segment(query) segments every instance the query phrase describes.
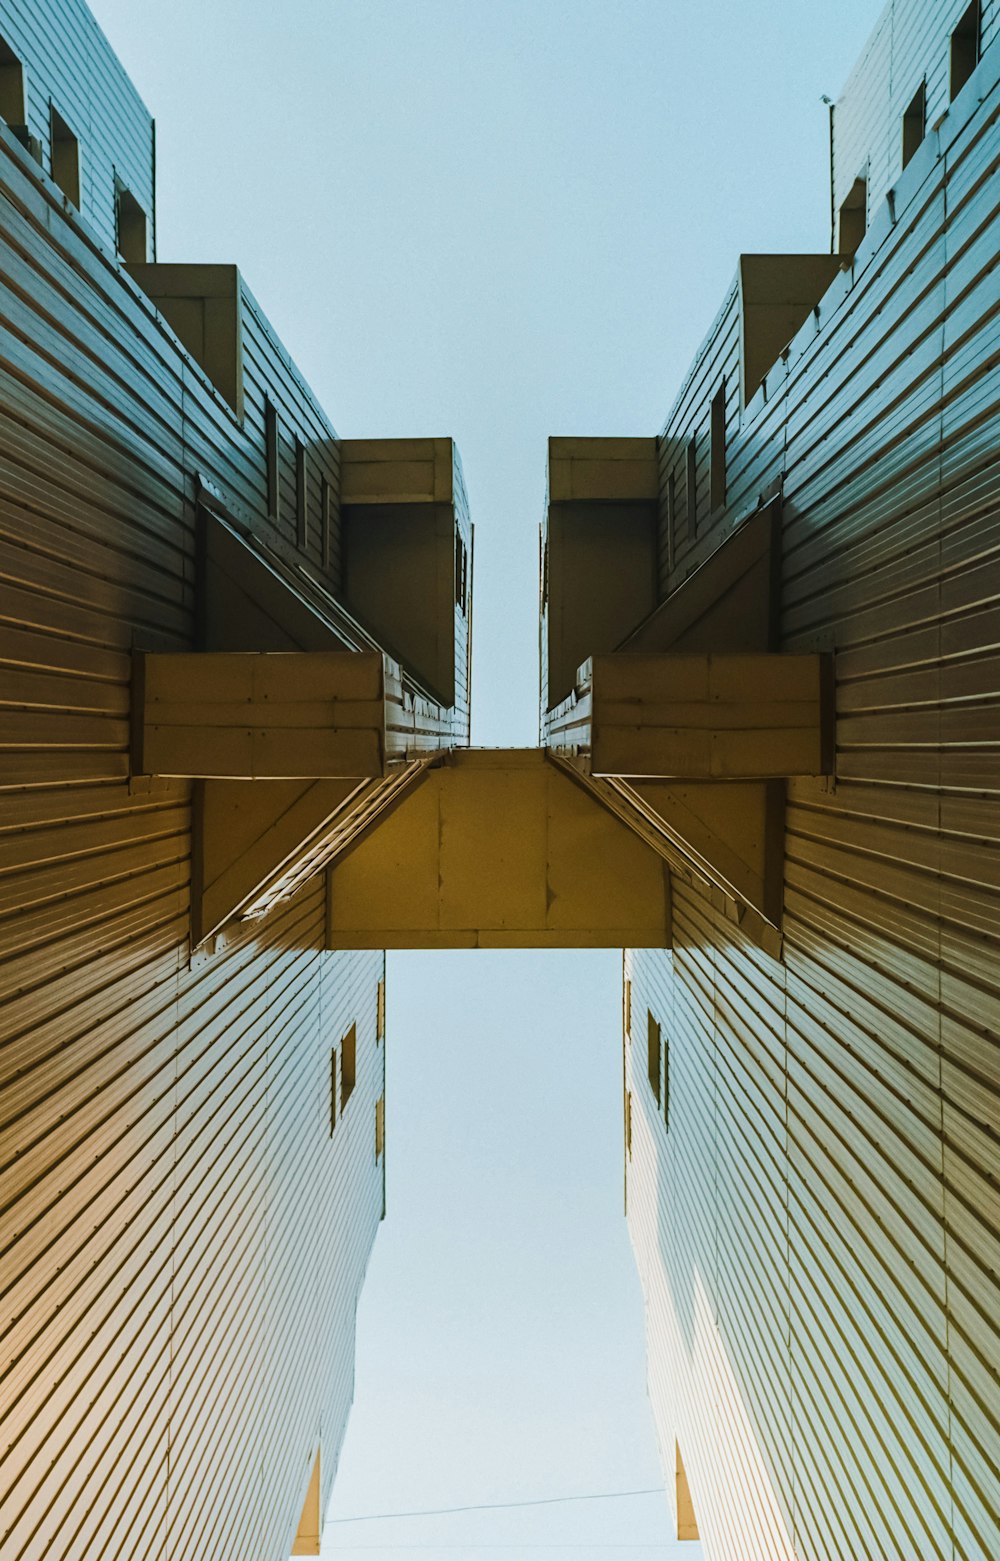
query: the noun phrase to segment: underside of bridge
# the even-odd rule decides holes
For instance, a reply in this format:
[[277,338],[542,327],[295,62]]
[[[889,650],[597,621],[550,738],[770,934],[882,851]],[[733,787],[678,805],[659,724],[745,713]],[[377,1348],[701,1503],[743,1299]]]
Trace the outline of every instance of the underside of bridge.
[[[774,949],[780,937],[785,779],[832,773],[832,659],[824,654],[784,654],[773,648],[775,502],[765,503],[710,560],[625,637],[605,598],[619,574],[594,538],[618,549],[650,504],[627,491],[648,481],[648,441],[567,441],[573,498],[559,499],[559,460],[550,471],[551,538],[546,585],[550,626],[559,600],[562,639],[551,632],[550,667],[575,647],[589,647],[569,690],[543,710],[543,746],[531,751],[457,748],[448,710],[381,648],[348,651],[320,606],[304,598],[277,564],[262,561],[224,517],[202,508],[201,649],[185,653],[135,653],[132,716],[132,773],[197,781],[192,940],[202,944],[232,920],[258,917],[320,870],[328,874],[328,947],[344,949],[479,947],[670,947],[670,874],[699,880],[759,944]],[[438,524],[401,559],[394,531],[382,552],[370,541],[372,571],[433,577],[440,545]],[[422,627],[402,620],[396,631],[416,643]],[[393,442],[380,442],[381,467],[392,469]]]

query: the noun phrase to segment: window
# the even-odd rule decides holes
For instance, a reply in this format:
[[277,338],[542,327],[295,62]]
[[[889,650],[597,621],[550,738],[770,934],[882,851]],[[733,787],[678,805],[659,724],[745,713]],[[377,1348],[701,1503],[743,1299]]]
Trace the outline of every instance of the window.
[[925,136],[926,124],[926,82],[922,81],[904,114],[902,125],[902,165],[904,169],[917,151]]
[[308,536],[308,494],[307,490],[308,474],[306,445],[297,435],[295,441],[296,509],[297,544],[301,550],[306,548]]
[[655,1020],[651,1012],[647,1010],[648,1058],[648,1079],[658,1106],[661,1100],[661,1032],[659,1023]]
[[625,978],[623,992],[623,1021],[625,1034],[630,1037],[631,1027],[631,989],[632,985],[630,979]]
[[116,241],[118,253],[126,263],[141,264],[147,261],[147,221],[145,212],[130,191],[116,179]]
[[0,115],[11,128],[23,129],[26,124],[26,103],[24,67],[19,59],[4,41],[0,38]]
[[277,410],[269,399],[265,398],[264,416],[265,426],[265,471],[267,510],[270,519],[278,521],[280,511],[279,464],[279,430]]
[[356,1025],[353,1023],[341,1042],[342,1059],[341,1066],[341,1113],[345,1110],[356,1083],[357,1044]]
[[455,590],[456,602],[465,616],[466,610],[468,580],[467,549],[463,537],[456,531],[455,538]]
[[51,133],[51,171],[53,179],[66,197],[75,207],[80,208],[80,152],[79,141],[55,107],[50,105]]
[[710,421],[710,504],[713,512],[725,504],[727,484],[726,473],[726,387],[724,379],[711,402]]
[[632,1149],[632,1099],[631,1092],[626,1091],[624,1106],[625,1128],[625,1139],[627,1156],[631,1159]]
[[385,1133],[384,1114],[385,1103],[383,1094],[375,1103],[375,1147],[376,1161],[380,1159],[384,1150]]
[[838,253],[847,259],[852,258],[861,242],[867,227],[867,169],[864,174],[855,179],[849,193],[840,207],[838,226]]
[[950,45],[950,101],[954,99],[974,72],[980,57],[981,19],[981,0],[974,0],[964,12],[951,36]]
[[662,1104],[665,1127],[669,1132],[670,1096],[670,1056],[669,1037],[662,1042],[661,1050],[662,1054]]
[[331,1049],[330,1060],[330,1133],[331,1137],[335,1131],[337,1120],[338,1061],[338,1052],[336,1047]]
[[384,977],[379,980],[377,990],[377,1015],[376,1038],[378,1042],[385,1038],[385,999],[386,991]]
[[692,435],[688,442],[686,454],[686,494],[688,535],[693,538],[696,534],[697,528],[697,436]]
[[324,568],[329,568],[331,560],[331,531],[332,523],[330,483],[324,474],[321,478],[321,506],[320,510],[321,520],[321,560]]

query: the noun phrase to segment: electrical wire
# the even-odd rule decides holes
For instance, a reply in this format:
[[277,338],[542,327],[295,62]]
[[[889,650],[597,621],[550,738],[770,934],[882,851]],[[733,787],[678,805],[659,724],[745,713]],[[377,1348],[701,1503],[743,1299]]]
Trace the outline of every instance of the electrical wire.
[[459,1513],[504,1510],[580,1502],[629,1498],[663,1493],[663,1487],[652,1487],[633,1490],[592,1493],[577,1495],[492,1503],[483,1503],[436,1509],[420,1509],[387,1513],[378,1513],[327,1519],[327,1525],[366,1522],[418,1517],[449,1515]]

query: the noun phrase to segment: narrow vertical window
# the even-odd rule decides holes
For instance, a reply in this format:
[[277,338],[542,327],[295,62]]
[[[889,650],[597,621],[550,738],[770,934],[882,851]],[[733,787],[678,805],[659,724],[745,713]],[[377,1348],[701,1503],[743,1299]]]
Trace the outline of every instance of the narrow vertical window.
[[377,990],[377,1016],[376,1037],[378,1041],[383,1040],[385,1035],[385,977],[379,979]]
[[465,542],[460,533],[456,532],[455,537],[455,592],[456,602],[465,616],[467,599],[467,550]]
[[329,568],[331,560],[331,494],[330,485],[327,477],[323,474],[321,481],[320,519],[321,523],[321,560],[324,568]]
[[51,173],[55,182],[69,201],[79,210],[81,203],[80,155],[79,141],[53,104],[50,108],[51,132]]
[[696,535],[698,518],[697,509],[697,438],[693,434],[688,442],[686,454],[686,495],[688,536],[692,538]]
[[647,1020],[648,1050],[648,1074],[649,1082],[658,1106],[661,1100],[661,1032],[659,1023],[654,1019],[652,1013],[648,1011]]
[[902,168],[906,167],[918,149],[924,138],[926,127],[926,83],[922,81],[904,114],[902,125]]
[[23,129],[26,125],[26,100],[24,67],[20,60],[6,43],[0,38],[0,115],[11,129]]
[[296,511],[296,521],[297,543],[300,549],[305,550],[308,538],[308,478],[307,451],[304,442],[296,435],[295,443]]
[[727,488],[726,459],[726,387],[724,379],[711,402],[710,421],[710,504],[713,512],[725,505]]
[[981,0],[973,0],[961,17],[950,38],[950,76],[949,87],[950,101],[954,99],[974,72],[980,58],[981,22]]
[[277,521],[280,513],[279,464],[279,430],[277,410],[271,401],[265,397],[264,415],[265,427],[265,471],[267,510],[270,518]]
[[632,984],[630,979],[625,977],[623,991],[623,1022],[625,1034],[630,1037],[631,1029],[631,996]]
[[838,230],[838,253],[846,259],[852,258],[864,237],[867,225],[867,170],[866,173],[856,178],[850,191],[839,209]]
[[335,1130],[337,1121],[338,1062],[338,1052],[336,1046],[330,1050],[330,1135],[332,1136]]
[[147,259],[147,218],[143,209],[129,190],[116,179],[116,244],[118,252],[124,261],[135,264],[145,263]]
[[670,1102],[670,1051],[669,1036],[661,1040],[662,1068],[662,1104],[665,1127],[669,1132]]
[[375,1105],[375,1146],[376,1162],[380,1159],[384,1151],[385,1129],[384,1109],[385,1107],[384,1096],[380,1096]]
[[625,1139],[627,1156],[631,1159],[632,1149],[632,1099],[631,1092],[626,1091],[625,1098],[625,1109],[624,1113],[625,1119]]
[[357,1044],[356,1025],[353,1023],[341,1042],[341,1113],[345,1110],[356,1083]]

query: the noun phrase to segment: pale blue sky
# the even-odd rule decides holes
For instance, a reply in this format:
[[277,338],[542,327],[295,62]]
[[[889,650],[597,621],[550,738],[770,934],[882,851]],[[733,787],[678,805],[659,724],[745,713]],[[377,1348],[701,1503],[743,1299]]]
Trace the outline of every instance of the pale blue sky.
[[[548,434],[655,434],[734,273],[738,251],[829,248],[828,121],[821,94],[836,96],[879,11],[873,0],[714,0],[287,0],[279,6],[252,0],[92,0],[94,10],[158,120],[160,259],[235,261],[343,435],[454,435],[461,449],[476,527],[474,741],[531,745],[537,736],[537,558]],[[616,954],[399,955],[389,966],[388,1218],[378,1237],[359,1317],[357,1393],[332,1515],[657,1485],[659,1476],[643,1383],[641,1305],[621,1213],[620,957]],[[482,1561],[501,1554],[698,1558],[699,1546],[670,1546],[662,1497],[328,1530],[326,1554],[374,1558],[423,1553]]]

